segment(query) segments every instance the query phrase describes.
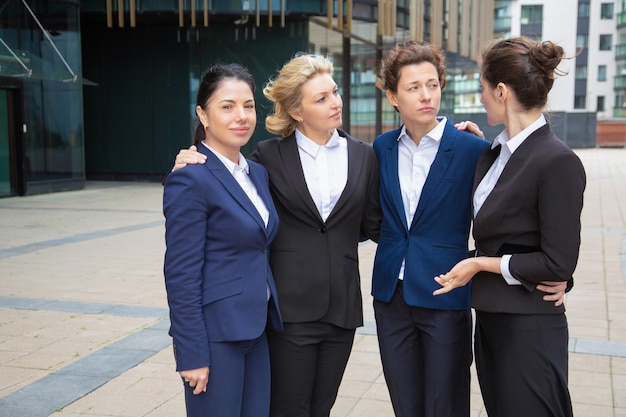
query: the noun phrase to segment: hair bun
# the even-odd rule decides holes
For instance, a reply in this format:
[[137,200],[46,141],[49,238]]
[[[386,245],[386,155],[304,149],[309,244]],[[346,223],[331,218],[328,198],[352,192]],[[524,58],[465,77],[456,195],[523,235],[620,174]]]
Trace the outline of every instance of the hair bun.
[[564,51],[562,47],[550,41],[544,41],[542,42],[538,42],[534,47],[529,49],[528,54],[530,62],[534,68],[543,73],[553,79],[555,72],[560,73],[557,69],[557,67],[563,58],[564,54]]

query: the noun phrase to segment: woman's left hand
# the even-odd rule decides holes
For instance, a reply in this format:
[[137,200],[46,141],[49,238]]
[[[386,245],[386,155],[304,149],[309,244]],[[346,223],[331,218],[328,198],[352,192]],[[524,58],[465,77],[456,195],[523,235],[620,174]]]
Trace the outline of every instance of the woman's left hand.
[[563,281],[551,282],[553,281],[544,281],[536,286],[536,289],[549,294],[544,295],[543,298],[544,301],[553,302],[555,306],[559,306],[563,304],[564,300],[567,283]]

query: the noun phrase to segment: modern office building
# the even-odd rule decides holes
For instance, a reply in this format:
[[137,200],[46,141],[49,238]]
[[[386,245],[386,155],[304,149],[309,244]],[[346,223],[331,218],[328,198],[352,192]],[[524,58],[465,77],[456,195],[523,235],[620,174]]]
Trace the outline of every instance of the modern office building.
[[562,134],[571,146],[577,147],[600,146],[626,146],[626,1],[592,0],[562,0],[558,2],[547,0],[500,0],[495,2],[494,37],[514,36],[520,34],[537,38],[553,40],[564,46],[573,59],[564,60],[561,68],[569,74],[556,81],[549,107],[556,122],[563,124]]
[[[189,145],[197,122],[194,110],[197,85],[204,69],[214,62],[237,62],[248,67],[257,82],[256,97],[259,123],[252,140],[243,153],[251,151],[257,142],[271,136],[262,126],[270,107],[260,91],[264,83],[298,50],[327,55],[334,61],[336,79],[344,99],[344,128],[357,138],[370,142],[380,133],[402,123],[375,84],[375,69],[383,53],[396,41],[404,39],[426,40],[447,50],[449,84],[444,91],[441,113],[454,120],[475,119],[490,133],[483,110],[479,102],[477,63],[482,46],[495,35],[531,34],[564,42],[568,51],[575,52],[578,29],[585,20],[577,16],[577,3],[594,5],[592,0],[563,0],[573,8],[562,7],[562,1],[424,0],[6,0],[0,3],[0,196],[22,195],[81,188],[87,179],[138,180],[160,180],[169,169],[178,150]],[[595,98],[587,95],[584,107],[575,104],[579,83],[571,76],[564,82],[557,82],[553,109],[560,135],[572,146],[595,146]],[[614,68],[607,62],[606,77],[610,78]],[[558,22],[569,22],[564,30],[558,29]],[[607,95],[604,102],[608,109],[610,99]]]

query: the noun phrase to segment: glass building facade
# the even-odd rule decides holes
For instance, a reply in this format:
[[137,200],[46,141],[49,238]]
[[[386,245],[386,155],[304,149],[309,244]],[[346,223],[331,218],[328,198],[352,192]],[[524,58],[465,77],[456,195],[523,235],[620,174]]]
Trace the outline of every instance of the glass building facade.
[[81,78],[81,47],[79,1],[50,1],[29,2],[13,1],[5,2],[0,14],[0,111],[0,196],[31,194],[77,188],[82,187],[85,179],[83,115],[82,98],[83,84],[89,82]]
[[470,118],[486,125],[483,109],[478,101],[476,57],[483,42],[494,35],[494,0],[258,0],[7,0],[0,8],[0,196],[23,195],[82,188],[87,180],[161,180],[170,169],[177,151],[190,145],[197,122],[194,109],[198,82],[205,68],[216,62],[237,62],[249,68],[257,83],[258,124],[251,142],[242,150],[246,154],[256,147],[257,142],[271,137],[262,124],[272,105],[262,96],[262,85],[299,51],[328,55],[335,65],[335,79],[344,100],[344,130],[363,141],[372,142],[378,134],[399,126],[402,122],[374,81],[378,62],[393,43],[405,39],[426,40],[447,49],[448,84],[443,93],[440,113],[455,121]]

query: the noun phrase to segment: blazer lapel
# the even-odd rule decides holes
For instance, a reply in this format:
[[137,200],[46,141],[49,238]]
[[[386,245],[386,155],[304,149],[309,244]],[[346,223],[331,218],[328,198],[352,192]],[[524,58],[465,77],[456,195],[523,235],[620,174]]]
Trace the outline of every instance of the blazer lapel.
[[234,177],[217,157],[208,149],[203,145],[198,146],[198,150],[206,155],[207,159],[205,165],[225,189],[242,208],[265,230],[265,225],[261,217],[256,208]]
[[362,163],[365,150],[362,145],[346,135],[345,133],[340,131],[340,135],[346,138],[347,144],[348,168],[346,184],[339,199],[328,217],[327,222],[331,219],[334,214],[347,202],[355,190],[360,180],[364,166]]
[[411,224],[411,228],[417,223],[419,218],[428,206],[429,202],[439,186],[455,154],[453,150],[454,141],[456,140],[456,131],[451,126],[449,120],[446,124],[436,156],[430,168],[419,199],[418,205]]
[[261,220],[261,224],[266,231],[267,235],[271,236],[277,225],[277,221],[278,219],[270,193],[268,185],[261,180],[265,177],[261,173],[259,167],[249,161],[250,173],[250,177],[256,188],[257,192],[261,198],[269,212],[269,217],[267,226],[266,228],[259,214],[257,217]]
[[280,157],[280,161],[283,165],[287,175],[292,185],[298,196],[311,213],[317,220],[321,221],[321,217],[315,204],[308,190],[302,167],[299,153],[294,133],[288,137],[279,142]]
[[395,208],[394,213],[397,218],[398,223],[403,225],[406,231],[408,230],[401,190],[398,172],[398,137],[400,133],[400,129],[398,129],[396,134],[391,137],[387,149],[381,154],[385,159],[385,161],[381,161],[380,166],[385,167],[385,171],[382,172],[381,181],[384,180],[388,183],[393,206]]
[[474,178],[473,191],[475,191],[477,187],[491,167],[499,155],[501,147],[501,145],[497,145],[494,149],[489,148],[483,152],[478,161],[476,170]]
[[[523,170],[522,165],[527,161],[532,159],[532,150],[541,148],[533,146],[533,142],[538,140],[550,132],[548,125],[544,125],[527,137],[524,141],[512,155],[500,175],[491,193],[488,195],[476,217],[480,216],[483,213],[488,213],[493,203],[496,210],[511,194],[511,189],[506,185],[516,174]],[[501,146],[499,144],[496,148],[485,151],[479,160],[474,181],[474,192],[481,181],[500,154]]]

